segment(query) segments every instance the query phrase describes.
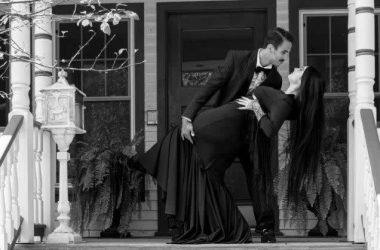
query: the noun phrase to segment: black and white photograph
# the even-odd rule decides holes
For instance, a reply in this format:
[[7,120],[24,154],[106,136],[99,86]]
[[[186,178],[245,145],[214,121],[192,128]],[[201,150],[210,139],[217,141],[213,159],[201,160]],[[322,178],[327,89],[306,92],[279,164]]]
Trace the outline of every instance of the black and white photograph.
[[112,250],[213,249],[246,250],[380,250],[380,114],[377,110],[380,105],[380,0],[37,0],[0,0],[0,250]]

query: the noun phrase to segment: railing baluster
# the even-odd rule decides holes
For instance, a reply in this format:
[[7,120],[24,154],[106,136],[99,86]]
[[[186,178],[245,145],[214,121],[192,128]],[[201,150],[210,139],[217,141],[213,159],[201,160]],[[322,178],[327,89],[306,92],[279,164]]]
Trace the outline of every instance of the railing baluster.
[[20,221],[20,208],[18,198],[18,178],[17,171],[18,163],[19,143],[20,137],[18,133],[22,125],[23,116],[15,115],[8,121],[8,124],[4,131],[0,136],[0,250],[7,250],[10,245],[15,242],[15,229],[19,229]]
[[0,249],[7,249],[8,243],[7,234],[5,228],[5,197],[4,193],[5,169],[5,164],[2,164],[0,167]]
[[36,189],[37,209],[37,223],[42,225],[43,211],[42,188],[43,183],[42,182],[42,171],[41,166],[42,156],[41,158],[42,152],[42,145],[43,141],[42,134],[42,130],[37,128],[37,141],[36,162],[36,178],[37,176],[36,183]]
[[13,158],[13,156],[12,147],[7,156],[6,163],[5,187],[5,199],[6,219],[6,229],[9,243],[11,243],[13,239],[14,235],[14,231],[12,213],[12,197],[11,192],[12,194],[11,183],[11,170]]
[[14,141],[13,149],[10,150],[13,152],[13,161],[11,174],[12,178],[11,177],[12,195],[12,215],[14,223],[14,228],[18,228],[20,224],[20,209],[18,199],[18,177],[17,162],[19,150],[19,137],[18,135]]

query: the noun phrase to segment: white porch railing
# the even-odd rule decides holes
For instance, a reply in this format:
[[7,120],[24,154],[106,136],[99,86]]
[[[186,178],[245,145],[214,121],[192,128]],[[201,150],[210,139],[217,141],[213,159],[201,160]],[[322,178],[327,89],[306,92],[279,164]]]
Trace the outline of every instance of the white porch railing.
[[[21,229],[22,219],[20,209],[20,201],[19,190],[23,183],[18,174],[21,168],[19,160],[23,153],[20,150],[20,139],[19,132],[22,128],[23,122],[23,116],[19,115],[14,115],[9,122],[4,132],[0,137],[0,250],[12,249],[22,231]],[[51,218],[44,213],[44,206],[50,202],[51,191],[55,188],[47,189],[43,185],[50,185],[48,178],[43,178],[43,154],[44,149],[50,152],[49,149],[50,145],[43,145],[43,137],[45,132],[41,129],[41,125],[35,121],[33,131],[33,142],[34,164],[27,164],[34,167],[33,176],[33,189],[28,193],[33,196],[34,206],[29,208],[33,213],[33,220],[36,232],[41,237],[49,233],[46,229],[46,225],[50,225]],[[49,216],[53,211],[47,211]],[[51,167],[50,163],[47,167]]]
[[17,162],[19,150],[19,139],[18,132],[22,124],[23,116],[15,115],[11,119],[3,134],[0,136],[0,250],[8,249],[14,245],[15,240],[18,236],[21,225],[20,208],[18,198],[18,166]]
[[367,243],[368,250],[380,250],[380,157],[379,159],[380,151],[380,143],[373,113],[371,109],[363,109],[359,111],[361,115],[364,133],[364,137],[366,142],[363,146],[363,155],[365,160],[364,165],[364,182],[365,206],[363,222],[365,240]]

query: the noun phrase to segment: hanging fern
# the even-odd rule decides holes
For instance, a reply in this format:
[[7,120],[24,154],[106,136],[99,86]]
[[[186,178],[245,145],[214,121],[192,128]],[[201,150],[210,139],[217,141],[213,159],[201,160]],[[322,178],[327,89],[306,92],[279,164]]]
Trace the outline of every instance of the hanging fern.
[[[339,129],[335,128],[328,128],[324,138],[321,160],[319,166],[313,179],[306,183],[301,193],[299,194],[301,199],[296,204],[289,202],[288,195],[288,180],[289,166],[286,146],[280,157],[285,160],[285,166],[279,170],[278,175],[275,179],[274,183],[280,209],[289,211],[285,219],[298,228],[306,228],[307,218],[307,210],[312,211],[320,221],[325,221],[329,214],[334,213],[334,219],[343,221],[346,213],[346,194],[345,189],[346,185],[345,181],[346,177],[346,145],[338,142]],[[324,236],[328,232],[328,227],[326,223],[319,223],[320,230]]]

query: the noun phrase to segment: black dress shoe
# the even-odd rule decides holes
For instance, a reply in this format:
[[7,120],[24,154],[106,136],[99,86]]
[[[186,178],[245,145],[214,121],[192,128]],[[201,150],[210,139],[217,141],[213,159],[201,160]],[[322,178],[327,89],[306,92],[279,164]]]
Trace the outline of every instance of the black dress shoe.
[[263,229],[261,232],[261,243],[276,243],[276,236],[275,238],[274,230],[270,229]]

